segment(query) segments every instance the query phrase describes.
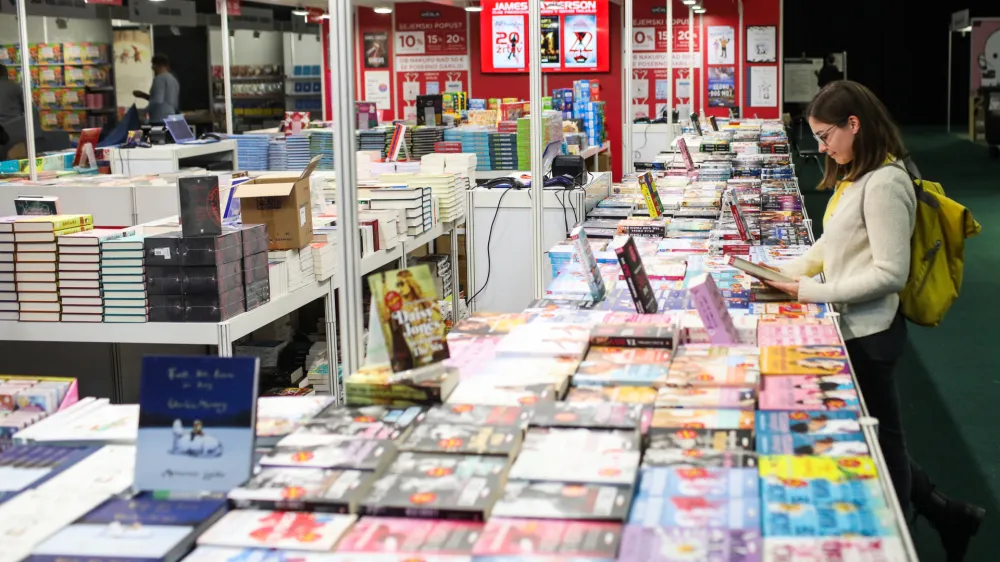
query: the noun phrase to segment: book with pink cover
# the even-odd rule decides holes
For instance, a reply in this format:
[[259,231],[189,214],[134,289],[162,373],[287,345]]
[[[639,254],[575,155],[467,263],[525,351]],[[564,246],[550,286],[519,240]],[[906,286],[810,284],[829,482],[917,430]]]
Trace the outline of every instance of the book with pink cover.
[[825,411],[848,410],[860,410],[859,396],[854,388],[831,382],[822,382],[816,377],[794,376],[770,376],[762,379],[759,397],[759,410],[821,410]]
[[778,346],[831,345],[840,345],[841,339],[835,325],[830,321],[817,320],[819,321],[807,322],[803,321],[787,322],[763,321],[758,324],[758,343],[761,347]]

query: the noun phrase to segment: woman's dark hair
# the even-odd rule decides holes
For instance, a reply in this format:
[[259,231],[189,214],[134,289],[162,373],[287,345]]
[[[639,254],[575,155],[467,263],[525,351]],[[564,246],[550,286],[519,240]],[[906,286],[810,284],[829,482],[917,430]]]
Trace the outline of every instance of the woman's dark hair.
[[170,67],[170,63],[169,59],[166,55],[162,54],[155,54],[151,60],[151,64],[157,66],[168,68]]
[[901,160],[907,157],[899,130],[883,104],[867,87],[853,81],[841,80],[832,82],[821,89],[809,105],[806,112],[807,117],[839,127],[845,126],[852,115],[860,121],[860,128],[854,139],[853,147],[854,157],[850,163],[842,166],[827,156],[824,176],[817,189],[832,189],[839,180],[853,181],[882,166],[889,155]]

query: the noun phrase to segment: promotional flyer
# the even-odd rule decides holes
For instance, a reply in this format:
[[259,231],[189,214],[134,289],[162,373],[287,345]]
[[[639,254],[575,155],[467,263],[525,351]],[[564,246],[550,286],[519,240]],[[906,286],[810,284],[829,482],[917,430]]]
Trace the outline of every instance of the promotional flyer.
[[397,117],[416,120],[416,102],[418,96],[469,90],[469,62],[468,31],[466,25],[466,13],[463,9],[436,5],[402,3],[396,6],[395,21],[395,31],[393,39],[395,80],[397,84]]
[[658,0],[636,0],[634,4],[633,51],[633,79],[632,98],[633,118],[647,117],[653,119],[663,116],[672,88],[673,104],[682,115],[690,112],[693,105],[691,71],[693,66],[695,81],[700,80],[701,54],[699,47],[698,26],[692,31],[688,17],[688,8],[680,2],[674,2],[672,43],[673,76],[668,77],[668,32],[665,6]]
[[[542,2],[541,15],[542,66],[544,72],[608,72],[610,68],[609,48],[610,42],[608,0],[547,0]],[[528,1],[483,0],[481,18],[481,59],[483,72],[528,72],[528,47],[527,43]]]

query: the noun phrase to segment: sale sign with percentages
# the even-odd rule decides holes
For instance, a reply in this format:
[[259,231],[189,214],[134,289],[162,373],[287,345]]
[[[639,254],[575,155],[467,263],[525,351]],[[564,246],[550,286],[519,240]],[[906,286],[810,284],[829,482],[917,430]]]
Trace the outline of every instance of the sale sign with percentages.
[[[544,72],[608,72],[610,68],[609,0],[541,0],[541,30],[540,39],[542,68]],[[528,1],[483,0],[481,20],[481,59],[483,72],[528,72]]]
[[[688,7],[675,0],[673,12],[672,55],[673,76],[668,76],[671,56],[667,54],[668,41],[672,35],[668,33],[666,8],[662,0],[635,0],[633,6],[634,13],[633,36],[633,73],[632,100],[633,118],[647,117],[654,118],[663,116],[663,111],[669,106],[682,109],[681,113],[689,113],[698,99],[694,94],[700,78],[701,54],[697,25],[692,31],[690,25]],[[672,92],[673,102],[668,105],[668,99]]]
[[416,101],[418,96],[452,92],[469,91],[469,75],[468,30],[466,24],[466,14],[464,9],[425,3],[401,3],[396,5],[393,40],[394,70],[401,117],[405,119],[416,119]]

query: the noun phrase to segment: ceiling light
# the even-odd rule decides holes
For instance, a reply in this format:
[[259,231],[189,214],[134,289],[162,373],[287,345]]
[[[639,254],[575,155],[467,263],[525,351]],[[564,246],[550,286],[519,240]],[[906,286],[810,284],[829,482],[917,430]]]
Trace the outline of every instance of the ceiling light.
[[384,7],[377,7],[372,10],[377,14],[381,14],[383,15],[392,13],[392,8],[387,6],[382,6]]
[[706,13],[706,10],[703,8],[697,8],[699,9],[694,9],[693,12],[697,14],[702,14]]
[[298,8],[294,9],[290,12],[294,15],[299,16],[308,16],[309,12],[305,9],[300,7]]
[[480,2],[476,0],[470,0],[469,4],[464,8],[468,12],[482,12],[483,8]]
[[683,0],[683,4],[688,6],[696,4],[697,0]]

